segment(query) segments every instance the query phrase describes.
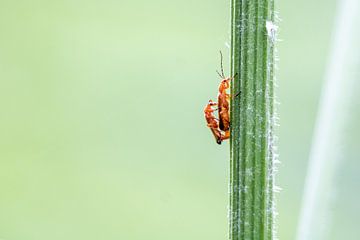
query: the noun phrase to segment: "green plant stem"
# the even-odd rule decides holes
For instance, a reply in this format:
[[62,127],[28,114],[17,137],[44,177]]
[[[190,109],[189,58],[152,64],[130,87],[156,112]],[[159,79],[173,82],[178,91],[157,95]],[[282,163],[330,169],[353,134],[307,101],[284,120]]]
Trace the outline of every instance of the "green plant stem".
[[274,11],[274,0],[232,0],[231,5],[231,75],[238,73],[231,88],[232,96],[236,96],[231,102],[231,112],[230,167],[230,178],[229,239],[233,240],[266,239],[273,239],[273,161],[274,157],[273,148],[273,126],[274,122],[273,111],[273,66],[273,47],[275,38]]

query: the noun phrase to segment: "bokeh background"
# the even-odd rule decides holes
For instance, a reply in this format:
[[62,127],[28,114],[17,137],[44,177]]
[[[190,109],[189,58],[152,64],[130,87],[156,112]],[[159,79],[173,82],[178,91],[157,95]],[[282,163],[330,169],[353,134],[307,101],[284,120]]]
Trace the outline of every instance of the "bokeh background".
[[[0,106],[1,112],[0,137],[0,240],[133,240],[152,239],[156,240],[227,239],[227,188],[229,147],[228,142],[218,147],[205,124],[202,111],[209,98],[215,98],[219,79],[215,72],[220,62],[218,51],[228,54],[229,32],[229,1],[184,1],[52,0],[0,0]],[[280,239],[294,239],[315,118],[329,47],[336,6],[335,0],[278,1],[277,10],[281,19],[278,45],[277,96],[280,103],[277,107],[280,126],[277,131],[280,160],[276,182],[283,190],[277,194],[278,218],[278,235]],[[331,239],[360,239],[356,220],[359,215],[359,161],[358,145],[360,104],[356,101],[349,127],[349,141],[344,146],[348,155],[337,179],[338,200],[333,208],[337,229],[332,229]],[[225,58],[226,73],[229,65]]]

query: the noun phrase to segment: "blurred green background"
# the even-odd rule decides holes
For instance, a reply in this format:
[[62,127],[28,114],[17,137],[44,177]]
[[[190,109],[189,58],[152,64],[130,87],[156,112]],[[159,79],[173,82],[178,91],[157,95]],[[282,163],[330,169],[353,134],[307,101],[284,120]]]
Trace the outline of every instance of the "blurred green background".
[[[229,32],[229,1],[173,1],[57,0],[0,0],[0,105],[1,109],[0,168],[0,239],[9,240],[133,240],[152,239],[157,240],[226,239],[227,229],[228,142],[218,147],[205,124],[202,111],[209,98],[215,98],[219,79],[215,71],[220,65],[218,50],[228,54]],[[280,125],[278,129],[280,163],[276,182],[283,190],[277,194],[278,216],[278,235],[280,239],[294,239],[316,111],[328,53],[336,1],[278,1],[277,9],[281,17],[278,48],[277,90]],[[354,220],[360,213],[353,194],[360,179],[355,169],[359,155],[353,141],[349,151],[352,166],[341,180],[341,199],[347,200],[346,205],[336,205],[336,219],[342,227],[332,235],[333,239],[356,239],[356,226]],[[359,125],[354,121],[352,133],[359,133]],[[229,65],[226,58],[226,73]]]

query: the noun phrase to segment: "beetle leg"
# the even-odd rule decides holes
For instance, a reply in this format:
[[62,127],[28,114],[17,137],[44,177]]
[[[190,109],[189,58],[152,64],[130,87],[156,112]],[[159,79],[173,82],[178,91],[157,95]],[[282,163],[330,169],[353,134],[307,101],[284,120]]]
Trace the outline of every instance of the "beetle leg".
[[228,130],[226,131],[225,131],[224,135],[221,136],[221,139],[224,140],[231,138],[230,137],[230,131]]

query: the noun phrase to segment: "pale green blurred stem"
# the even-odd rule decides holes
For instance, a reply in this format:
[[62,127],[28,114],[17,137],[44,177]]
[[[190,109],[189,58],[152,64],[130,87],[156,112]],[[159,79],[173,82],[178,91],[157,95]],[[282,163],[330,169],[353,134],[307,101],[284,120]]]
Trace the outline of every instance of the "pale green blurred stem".
[[334,31],[327,69],[320,102],[311,151],[309,159],[308,174],[306,180],[303,200],[297,236],[297,240],[322,240],[329,239],[331,216],[330,207],[332,199],[334,199],[334,180],[338,166],[339,161],[343,159],[345,154],[341,152],[342,144],[344,137],[344,128],[351,114],[349,110],[352,104],[351,96],[355,94],[353,91],[355,83],[359,80],[355,73],[359,71],[360,45],[360,5],[359,0],[338,0],[337,17],[335,21]]
[[231,102],[231,131],[230,148],[231,152],[230,167],[230,184],[229,188],[230,196],[229,219],[229,239],[234,240],[267,239],[273,239],[273,161],[274,157],[273,148],[273,126],[274,122],[273,105],[274,100],[273,85],[273,48],[275,40],[274,9],[274,0],[232,0],[231,5],[231,75],[238,73],[231,90],[232,96],[236,96]]

